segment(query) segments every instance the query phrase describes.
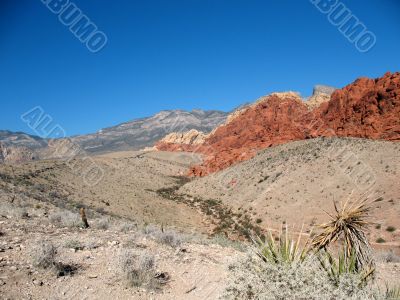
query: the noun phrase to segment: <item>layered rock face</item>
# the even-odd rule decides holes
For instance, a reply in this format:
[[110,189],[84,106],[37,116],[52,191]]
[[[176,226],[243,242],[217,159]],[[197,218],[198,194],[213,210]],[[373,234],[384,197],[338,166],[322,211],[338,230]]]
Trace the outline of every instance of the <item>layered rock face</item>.
[[186,132],[180,133],[170,133],[159,142],[163,143],[182,144],[190,144],[195,145],[204,143],[205,139],[208,136],[204,133],[193,129]]
[[296,93],[276,93],[260,99],[256,103],[236,112],[234,117],[229,117],[227,123],[220,126],[209,135],[202,144],[193,145],[187,144],[166,143],[158,144],[158,149],[174,151],[193,151],[205,154],[204,164],[193,167],[190,171],[190,175],[201,176],[220,170],[233,164],[253,157],[260,149],[292,141],[325,136],[358,137],[396,141],[400,140],[400,73],[386,73],[382,78],[376,79],[361,78],[342,89],[334,91],[329,98],[329,91],[314,93],[315,96],[321,98],[311,103],[304,102]]

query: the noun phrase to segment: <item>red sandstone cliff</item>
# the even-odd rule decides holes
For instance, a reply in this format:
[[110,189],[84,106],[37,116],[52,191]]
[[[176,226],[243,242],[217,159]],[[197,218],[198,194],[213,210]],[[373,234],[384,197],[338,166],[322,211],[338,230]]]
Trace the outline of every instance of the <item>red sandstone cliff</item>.
[[396,141],[400,140],[400,73],[387,73],[381,78],[375,79],[361,78],[340,90],[336,90],[327,100],[316,107],[309,105],[294,93],[275,93],[236,113],[226,124],[219,127],[207,137],[203,143],[195,145],[159,142],[155,145],[159,150],[180,151],[196,151],[205,155],[204,164],[191,168],[190,175],[201,176],[220,170],[233,164],[253,157],[258,150],[268,147],[292,141],[324,136],[358,137]]

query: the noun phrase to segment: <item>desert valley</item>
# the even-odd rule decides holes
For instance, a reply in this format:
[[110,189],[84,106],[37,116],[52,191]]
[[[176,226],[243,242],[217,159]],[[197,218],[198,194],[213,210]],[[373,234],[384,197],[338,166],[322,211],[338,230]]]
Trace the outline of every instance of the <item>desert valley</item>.
[[[34,136],[19,132],[0,131],[0,299],[11,299],[220,299],[398,299],[400,295],[400,142],[400,73],[388,73],[377,79],[360,78],[342,88],[316,86],[312,96],[306,99],[291,91],[273,93],[228,112],[193,110],[163,111],[151,117],[131,121],[90,134],[59,139]],[[98,172],[95,181],[90,181],[90,170],[94,165]],[[332,256],[326,262],[322,252]],[[342,245],[346,255],[341,258]]]

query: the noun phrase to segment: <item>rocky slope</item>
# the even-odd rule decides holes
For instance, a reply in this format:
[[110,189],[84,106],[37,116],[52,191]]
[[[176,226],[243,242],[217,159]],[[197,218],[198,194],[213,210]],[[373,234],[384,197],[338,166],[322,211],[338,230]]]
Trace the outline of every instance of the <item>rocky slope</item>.
[[36,136],[31,135],[21,132],[13,132],[6,130],[0,130],[0,143],[1,143],[6,146],[14,146],[18,147],[21,146],[26,147],[30,149],[35,149],[44,147],[48,144],[46,140]]
[[350,197],[357,200],[360,195],[367,195],[371,199],[381,198],[377,203],[373,204],[372,221],[382,225],[371,229],[373,242],[380,237],[387,241],[387,248],[393,242],[399,243],[400,232],[391,233],[384,230],[389,226],[400,228],[400,187],[397,182],[400,171],[400,143],[356,138],[318,138],[293,142],[261,150],[251,159],[236,164],[207,176],[195,178],[179,189],[180,193],[189,195],[193,198],[201,197],[219,200],[232,207],[235,213],[250,213],[253,221],[260,220],[261,227],[279,228],[283,222],[300,230],[303,223],[305,230],[311,227],[315,222],[320,223],[327,217],[324,211],[332,211],[333,201],[343,201]]
[[275,93],[260,99],[253,104],[236,113],[227,123],[219,127],[209,135],[201,145],[183,145],[179,147],[173,144],[157,144],[157,149],[195,151],[203,154],[207,157],[204,163],[191,169],[190,174],[198,176],[202,176],[225,168],[237,162],[251,158],[261,149],[293,141],[325,136],[357,137],[395,141],[400,139],[400,73],[387,73],[381,78],[375,79],[361,78],[341,90],[337,90],[330,96],[321,96],[320,90],[310,99],[310,103],[304,102],[296,93]]
[[29,149],[25,147],[21,146],[6,146],[0,143],[0,163],[20,163],[33,160],[35,159],[35,156],[33,152]]

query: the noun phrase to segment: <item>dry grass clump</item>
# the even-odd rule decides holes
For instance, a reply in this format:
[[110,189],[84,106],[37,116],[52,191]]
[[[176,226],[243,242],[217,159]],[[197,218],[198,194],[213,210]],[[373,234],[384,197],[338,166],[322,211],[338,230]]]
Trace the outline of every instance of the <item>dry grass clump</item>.
[[125,233],[129,232],[134,231],[137,229],[137,225],[131,222],[124,222],[120,224],[119,229],[120,231]]
[[150,224],[151,225],[147,225],[142,228],[142,232],[146,235],[152,236],[156,233],[160,231],[160,229],[159,228],[155,226]]
[[174,248],[178,247],[183,243],[183,239],[181,235],[178,233],[172,230],[168,230],[166,231],[159,231],[155,233],[154,237],[157,242],[170,246]]
[[46,269],[48,268],[52,268],[55,264],[55,258],[57,253],[57,249],[51,242],[45,241],[39,241],[33,245],[30,252],[31,259],[34,266]]
[[161,286],[155,277],[156,274],[155,269],[155,256],[147,252],[144,252],[137,254],[130,250],[125,249],[121,251],[118,260],[118,264],[122,274],[129,286],[139,287],[143,287],[152,290],[158,289]]
[[78,250],[83,250],[84,248],[83,244],[78,240],[76,239],[69,239],[64,243],[64,247],[66,248],[73,249],[77,251]]
[[198,241],[204,244],[216,244],[226,248],[233,248],[238,251],[243,252],[245,252],[247,249],[245,244],[241,242],[232,240],[228,238],[223,234],[216,234],[210,239],[199,238]]
[[95,221],[94,223],[94,227],[98,229],[105,230],[109,229],[111,224],[111,222],[110,218],[105,217]]
[[166,230],[165,231],[163,227],[159,228],[153,225],[147,225],[142,230],[145,235],[149,236],[155,240],[156,242],[170,246],[174,248],[178,247],[183,243],[184,239],[183,235],[171,229]]

